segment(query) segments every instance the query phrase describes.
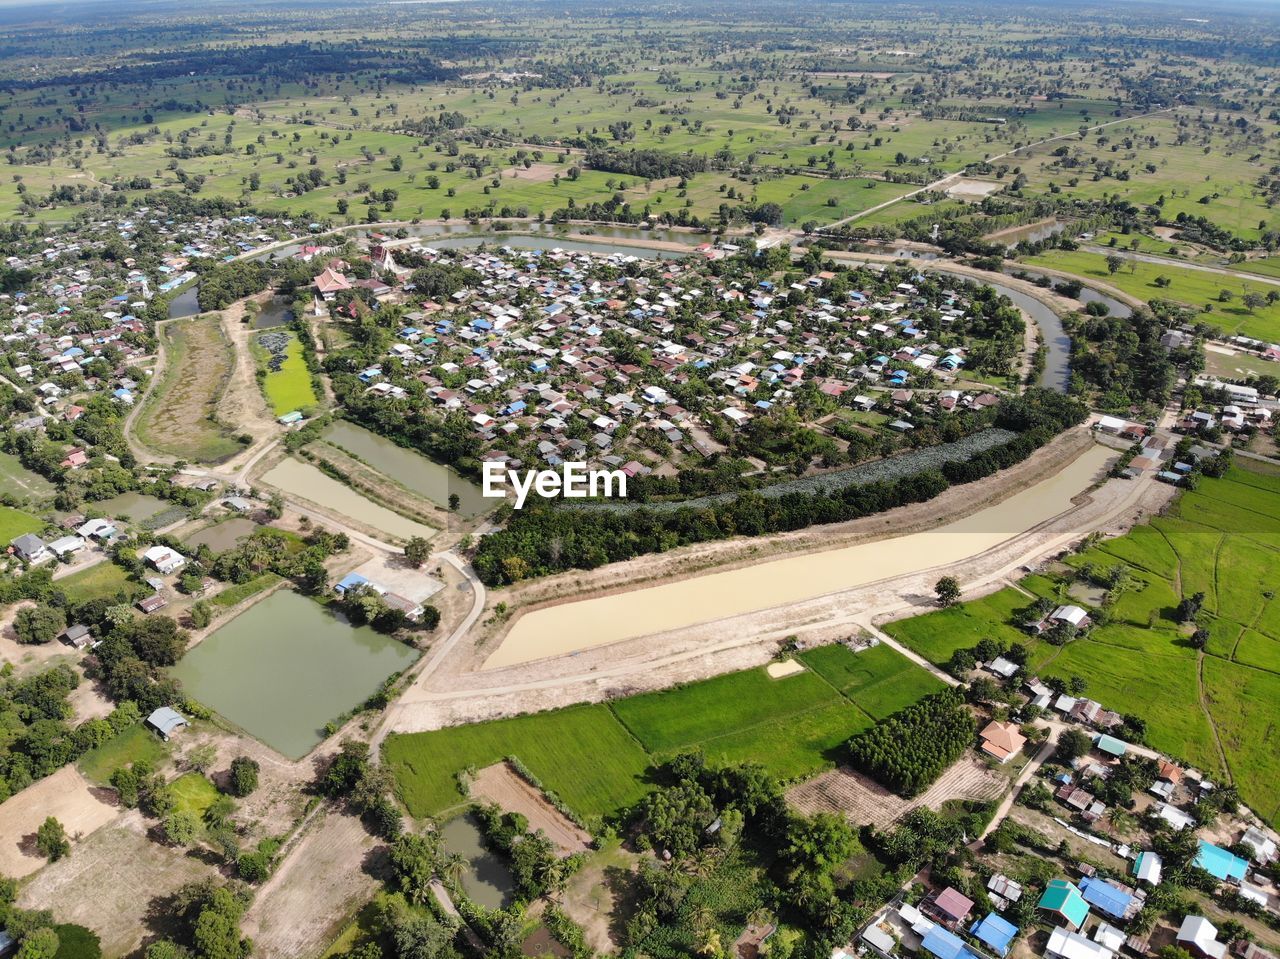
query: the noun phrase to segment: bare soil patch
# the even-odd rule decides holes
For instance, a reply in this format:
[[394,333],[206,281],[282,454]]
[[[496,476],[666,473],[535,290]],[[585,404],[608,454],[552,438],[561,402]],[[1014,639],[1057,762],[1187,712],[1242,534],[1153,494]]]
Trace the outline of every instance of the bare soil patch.
[[74,766],[66,766],[22,791],[0,805],[0,874],[19,878],[35,873],[46,861],[35,848],[35,833],[46,817],[53,816],[59,820],[73,840],[73,857],[77,856],[80,846],[75,837],[89,835],[116,817],[119,811],[114,802],[114,791],[92,786]]
[[921,805],[937,810],[948,800],[994,800],[1009,788],[1009,780],[987,767],[982,761],[971,755],[967,755],[950,767],[925,793],[912,799],[904,799],[860,773],[846,767],[829,771],[788,790],[787,801],[808,816],[819,812],[840,813],[857,824],[871,823],[879,827],[890,823]]
[[503,171],[502,175],[503,179],[518,179],[527,182],[548,182],[554,179],[557,173],[563,173],[566,168],[560,164],[534,162],[527,169],[522,164],[511,167]]
[[949,196],[961,199],[981,199],[1002,189],[1005,184],[997,182],[968,179],[960,179],[951,185],[946,191]]
[[551,805],[543,794],[504,761],[487,767],[478,772],[470,787],[471,797],[494,803],[506,811],[519,813],[527,818],[531,831],[542,830],[561,856],[585,851],[590,847],[591,837],[586,831],[577,826]]
[[318,955],[357,910],[377,892],[385,848],[368,833],[357,818],[330,811],[316,817],[275,874],[258,892],[243,924],[244,932],[253,938],[257,957],[294,957]]
[[562,898],[561,909],[583,929],[585,941],[599,955],[617,954],[620,947],[622,928],[626,919],[627,894],[640,857],[615,846],[598,852],[569,882]]
[[163,914],[162,901],[186,883],[215,875],[215,870],[195,854],[164,846],[148,838],[145,820],[135,809],[110,828],[101,830],[84,842],[76,845],[71,856],[41,871],[20,893],[18,904],[25,909],[50,908],[58,921],[82,924],[100,936],[104,956],[128,955],[146,941],[162,936],[163,930],[152,927],[152,912]]

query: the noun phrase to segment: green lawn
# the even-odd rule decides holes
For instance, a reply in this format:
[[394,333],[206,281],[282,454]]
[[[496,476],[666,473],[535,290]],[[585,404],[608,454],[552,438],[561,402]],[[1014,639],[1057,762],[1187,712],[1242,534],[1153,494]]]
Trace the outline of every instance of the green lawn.
[[274,586],[282,581],[282,577],[275,573],[267,572],[244,583],[230,586],[218,593],[209,600],[210,604],[217,607],[228,608],[234,606],[248,598]]
[[55,486],[42,476],[24,467],[16,455],[0,451],[0,494],[7,494],[14,497],[16,501],[42,502],[51,497],[55,491]]
[[[301,343],[293,333],[273,329],[267,332],[276,335],[285,333],[289,338],[284,361],[279,371],[266,371],[264,382],[264,392],[275,416],[315,407],[317,400],[312,385],[311,375],[304,360]],[[252,350],[265,370],[269,353],[258,344],[258,337],[254,337]]]
[[169,746],[140,723],[127,729],[102,745],[84,754],[77,763],[83,775],[95,784],[106,785],[115,770],[141,760],[159,764],[168,756]]
[[[891,624],[885,629],[936,663],[944,663],[955,649],[968,647],[987,636],[1026,642],[1030,648],[1029,670],[1044,676],[1084,677],[1088,695],[1118,712],[1136,714],[1147,721],[1149,744],[1217,777],[1229,776],[1251,807],[1274,824],[1280,819],[1273,783],[1280,772],[1280,755],[1272,739],[1280,717],[1280,603],[1276,596],[1280,558],[1280,478],[1234,468],[1223,480],[1203,479],[1196,491],[1184,492],[1167,514],[1068,560],[1072,566],[1130,564],[1134,587],[1117,598],[1109,623],[1058,649],[1015,628],[1009,614],[1030,600],[1010,589],[958,607]],[[1175,609],[1181,598],[1203,591],[1208,644],[1202,656],[1188,641],[1189,630],[1176,622]]]
[[28,533],[36,533],[43,529],[45,525],[43,521],[29,513],[8,506],[0,506],[0,543],[9,544],[13,539]]
[[219,797],[219,791],[209,779],[201,773],[192,771],[181,776],[171,783],[169,787],[175,801],[175,809],[187,811],[193,813],[198,817],[203,817],[204,813]]
[[71,603],[77,605],[97,598],[113,598],[123,593],[127,602],[131,602],[146,592],[146,587],[129,579],[128,574],[123,568],[104,560],[82,571],[57,581],[55,585],[64,592]]

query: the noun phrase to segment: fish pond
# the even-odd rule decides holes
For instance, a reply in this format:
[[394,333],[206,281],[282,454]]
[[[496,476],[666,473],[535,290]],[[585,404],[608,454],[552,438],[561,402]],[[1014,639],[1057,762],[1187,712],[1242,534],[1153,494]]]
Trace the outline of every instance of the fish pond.
[[468,897],[488,909],[502,909],[512,902],[514,883],[510,870],[502,858],[487,848],[479,825],[472,815],[463,815],[448,822],[440,830],[442,845],[446,852],[461,857],[466,864],[460,878],[463,887]]
[[320,603],[290,591],[278,591],[212,633],[184,657],[171,673],[183,683],[188,694],[282,754],[293,759],[302,758],[324,738],[324,726],[371,696],[388,677],[412,665],[419,651],[367,627],[355,627]]
[[229,550],[251,534],[259,525],[244,517],[234,517],[203,528],[186,537],[183,541],[185,545],[195,548],[205,544],[216,553]]
[[353,455],[403,486],[447,509],[450,494],[457,494],[460,500],[459,513],[470,518],[496,506],[496,501],[484,497],[480,488],[450,468],[403,447],[356,424],[338,419],[321,436],[327,442]]

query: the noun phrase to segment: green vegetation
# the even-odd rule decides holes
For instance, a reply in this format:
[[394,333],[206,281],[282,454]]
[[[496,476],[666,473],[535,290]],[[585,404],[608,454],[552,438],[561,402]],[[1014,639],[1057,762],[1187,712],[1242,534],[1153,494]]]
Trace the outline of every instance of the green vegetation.
[[251,597],[269,589],[284,581],[282,576],[273,572],[267,572],[242,583],[231,585],[224,589],[209,600],[210,605],[224,609],[230,608]]
[[203,817],[206,811],[218,798],[220,794],[216,787],[205,775],[194,771],[182,775],[169,784],[168,788],[173,799],[175,811],[192,814],[197,818]]
[[117,769],[141,762],[153,768],[169,755],[169,746],[155,734],[140,724],[136,724],[84,754],[78,764],[80,771],[91,782],[104,786],[109,784],[113,772]]
[[[1071,583],[1116,582],[1094,616],[1103,621],[1083,636],[1057,646],[1018,627],[1031,601],[1022,592],[1010,588],[957,607],[887,625],[889,633],[940,666],[984,639],[1026,644],[1028,675],[1085,679],[1089,696],[1117,712],[1141,719],[1148,744],[1238,786],[1241,797],[1270,823],[1280,821],[1273,784],[1280,773],[1280,760],[1270,745],[1270,730],[1280,718],[1280,604],[1276,601],[1274,572],[1280,557],[1280,478],[1236,468],[1220,479],[1203,477],[1194,491],[1185,491],[1166,514],[1118,539],[1106,540],[1068,559],[1069,570],[1055,578],[1056,592],[1048,602],[1080,602],[1068,593]],[[1194,621],[1180,622],[1179,603],[1203,593]],[[1192,634],[1198,629],[1206,639],[1201,650]]]
[[65,594],[72,605],[78,605],[97,599],[121,600],[127,604],[148,593],[148,588],[131,579],[128,570],[109,561],[103,561],[57,581],[58,588]]
[[252,353],[258,359],[263,387],[268,403],[277,417],[290,412],[308,410],[314,407],[317,401],[312,385],[312,378],[304,357],[302,344],[294,333],[289,331],[273,330],[252,337]]
[[0,506],[0,541],[7,545],[13,539],[28,533],[37,533],[44,528],[44,524],[41,520],[27,512],[6,506]]
[[943,685],[935,678],[886,646],[855,653],[840,645],[808,651],[800,657],[812,670],[772,680],[763,669],[747,670],[663,691],[621,699],[607,706],[585,706],[427,733],[389,736],[383,751],[396,776],[401,796],[414,816],[434,815],[465,801],[453,778],[458,772],[515,757],[577,814],[590,818],[611,816],[648,792],[643,774],[651,764],[696,749],[718,766],[757,761],[779,779],[799,779],[835,763],[840,745],[878,720]]
[[[1088,278],[1096,278],[1142,300],[1169,300],[1191,307],[1198,315],[1197,320],[1231,334],[1239,334],[1271,341],[1280,340],[1280,303],[1264,303],[1252,309],[1245,304],[1244,296],[1249,292],[1265,294],[1274,287],[1267,284],[1173,265],[1155,264],[1126,259],[1115,273],[1109,271],[1106,254],[1056,250],[1027,260],[1028,264],[1048,266]],[[1167,285],[1157,284],[1157,277],[1169,280]],[[1225,301],[1220,298],[1224,290],[1231,295]]]
[[876,726],[853,737],[847,744],[852,765],[907,798],[921,793],[972,744],[976,730],[973,718],[960,691],[949,689],[931,695],[879,722]]

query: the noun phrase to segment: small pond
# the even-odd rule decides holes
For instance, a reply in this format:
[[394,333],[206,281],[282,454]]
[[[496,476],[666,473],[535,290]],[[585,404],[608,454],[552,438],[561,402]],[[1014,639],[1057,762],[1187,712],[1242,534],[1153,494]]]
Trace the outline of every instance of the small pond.
[[184,539],[184,544],[194,549],[204,544],[216,553],[225,551],[235,546],[254,531],[258,525],[251,520],[243,517],[234,517],[197,531]]
[[89,504],[93,509],[100,510],[115,519],[141,523],[169,508],[172,504],[157,497],[130,491],[108,499],[94,502]]
[[337,420],[321,434],[324,440],[349,452],[402,485],[447,509],[451,493],[460,497],[459,513],[470,518],[497,506],[499,501],[483,497],[481,488],[450,468],[403,447],[358,425],[345,420]]
[[501,857],[490,851],[485,845],[483,835],[474,817],[465,814],[450,821],[440,829],[442,844],[446,852],[462,857],[468,863],[461,877],[462,885],[469,898],[489,909],[500,909],[510,904],[514,890],[514,882],[508,867]]
[[261,305],[261,309],[253,319],[252,328],[256,330],[271,328],[288,324],[294,319],[294,313],[285,297],[280,295],[275,295]]
[[319,603],[291,591],[279,590],[216,630],[188,653],[172,671],[193,697],[287,757],[302,758],[322,740],[325,725],[370,696],[388,676],[413,664],[419,651],[366,627],[355,627]]
[[198,301],[198,284],[193,283],[180,292],[169,301],[167,317],[171,319],[193,316],[200,312]]

